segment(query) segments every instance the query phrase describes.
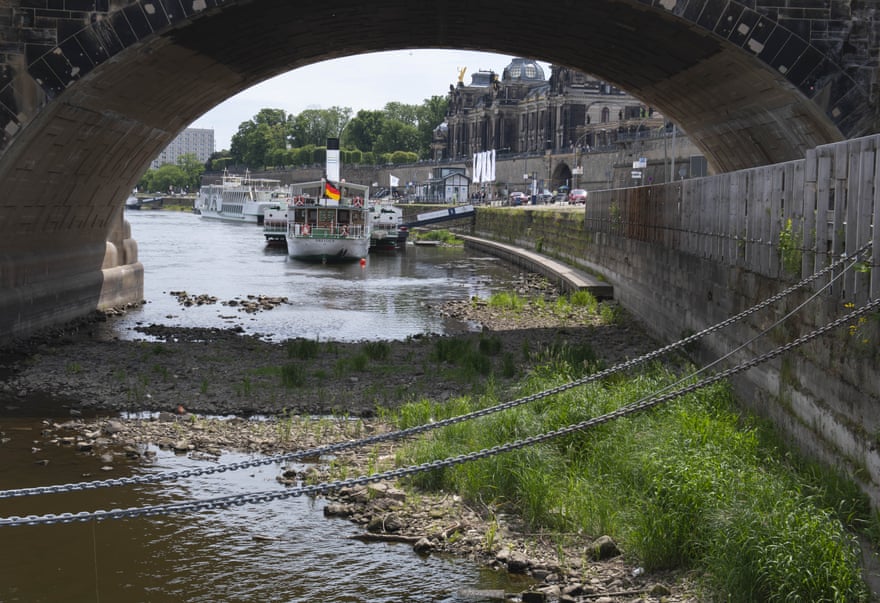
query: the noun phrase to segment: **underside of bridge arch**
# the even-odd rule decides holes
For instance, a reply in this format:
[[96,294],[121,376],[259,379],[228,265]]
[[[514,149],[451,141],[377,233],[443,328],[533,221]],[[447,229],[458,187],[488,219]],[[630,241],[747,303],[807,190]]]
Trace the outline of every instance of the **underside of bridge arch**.
[[[552,7],[534,1],[412,2],[290,2],[286,0],[103,0],[107,10],[58,21],[54,43],[22,43],[20,56],[12,54],[0,73],[0,284],[0,336],[19,333],[68,316],[57,305],[82,308],[99,302],[97,290],[109,264],[136,264],[136,248],[126,240],[121,218],[121,204],[150,161],[188,124],[225,99],[265,79],[308,64],[356,54],[403,48],[461,48],[536,58],[582,70],[617,85],[655,107],[682,126],[719,172],[800,158],[808,148],[869,131],[874,117],[860,88],[805,41],[784,28],[741,7],[731,13],[732,2],[653,0],[563,0]],[[357,104],[345,82],[334,82],[342,107]],[[309,95],[307,90],[291,90],[290,95]]]

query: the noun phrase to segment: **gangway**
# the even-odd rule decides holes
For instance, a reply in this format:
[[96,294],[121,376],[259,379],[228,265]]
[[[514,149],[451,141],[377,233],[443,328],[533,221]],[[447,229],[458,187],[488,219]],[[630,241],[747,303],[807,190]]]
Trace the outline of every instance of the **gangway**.
[[416,220],[405,224],[408,229],[450,220],[472,217],[475,215],[475,210],[473,205],[465,205],[463,206],[453,207],[420,214],[416,215]]

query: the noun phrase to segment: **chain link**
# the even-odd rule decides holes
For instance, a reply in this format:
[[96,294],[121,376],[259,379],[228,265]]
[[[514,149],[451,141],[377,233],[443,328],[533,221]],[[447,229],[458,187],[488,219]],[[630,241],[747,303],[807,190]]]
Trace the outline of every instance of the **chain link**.
[[260,504],[305,495],[310,496],[338,489],[398,478],[457,465],[542,443],[640,412],[715,383],[768,361],[868,312],[880,305],[879,298],[795,340],[750,360],[667,394],[643,399],[603,415],[553,431],[479,451],[365,476],[278,491],[270,491],[240,495],[233,495],[202,500],[123,509],[88,511],[74,513],[0,517],[0,526],[42,525],[141,517],[205,511],[249,504]]

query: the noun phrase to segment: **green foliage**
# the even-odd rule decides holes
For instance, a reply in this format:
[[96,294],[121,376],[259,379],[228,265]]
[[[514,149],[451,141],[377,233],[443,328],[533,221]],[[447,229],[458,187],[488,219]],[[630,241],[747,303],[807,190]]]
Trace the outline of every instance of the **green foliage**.
[[353,356],[339,359],[336,364],[335,369],[336,376],[342,377],[351,372],[361,372],[365,370],[371,359],[363,351]]
[[463,245],[463,240],[458,238],[451,232],[445,229],[436,229],[432,230],[429,230],[425,232],[421,232],[416,235],[418,240],[426,240],[439,241],[446,245]]
[[300,365],[295,363],[285,365],[281,367],[281,381],[284,386],[290,388],[303,386],[306,382],[307,378],[305,368]]
[[[412,477],[417,486],[454,490],[470,501],[486,501],[519,509],[528,523],[547,537],[549,533],[609,534],[645,569],[690,569],[703,578],[711,600],[740,601],[866,601],[868,592],[861,577],[858,547],[841,522],[841,516],[868,519],[868,506],[850,501],[855,490],[823,475],[803,470],[791,462],[792,455],[777,448],[761,426],[733,409],[731,392],[725,384],[715,384],[648,411],[547,442]],[[680,379],[659,365],[637,375],[584,386],[499,413],[450,426],[414,442],[398,453],[398,463],[414,464],[488,448],[572,425],[650,396]],[[400,411],[408,426],[463,412],[474,403],[457,399],[451,409],[425,401]],[[566,372],[550,368],[532,373],[522,386],[525,391],[543,391],[568,380]],[[497,403],[487,397],[480,405]]]
[[327,138],[340,137],[343,161],[350,164],[409,163],[429,157],[432,130],[445,119],[447,100],[443,97],[432,97],[420,105],[389,103],[380,111],[361,110],[352,118],[352,108],[335,106],[328,109],[307,109],[298,114],[287,114],[284,110],[263,108],[251,119],[241,123],[231,142],[230,149],[211,161],[211,170],[219,170],[234,165],[257,169],[266,167],[301,166],[324,163]]
[[390,356],[391,348],[390,344],[385,341],[371,341],[364,344],[364,350],[369,357],[378,360],[385,360]]
[[789,218],[782,227],[779,234],[778,250],[783,267],[785,271],[794,274],[800,274],[803,253],[798,243],[800,236],[800,232],[793,229],[792,220]]
[[491,295],[488,301],[488,305],[493,308],[506,310],[521,311],[525,306],[525,299],[515,293],[503,292],[499,292]]
[[469,339],[454,337],[452,338],[440,338],[435,341],[434,350],[432,355],[432,359],[439,362],[445,362],[454,363],[471,351],[472,345]]
[[615,304],[606,302],[599,305],[599,314],[603,324],[615,324],[621,320],[622,312],[619,306]]
[[160,168],[148,170],[142,177],[138,184],[139,190],[150,192],[158,192],[165,193],[171,190],[176,190],[186,187],[187,179],[186,172],[179,166],[171,164],[163,164]]
[[288,358],[294,358],[303,360],[316,358],[320,351],[320,345],[317,341],[300,338],[296,338],[285,343]]
[[591,312],[596,312],[598,306],[598,302],[595,296],[589,290],[578,290],[569,295],[569,300],[572,306],[585,307]]

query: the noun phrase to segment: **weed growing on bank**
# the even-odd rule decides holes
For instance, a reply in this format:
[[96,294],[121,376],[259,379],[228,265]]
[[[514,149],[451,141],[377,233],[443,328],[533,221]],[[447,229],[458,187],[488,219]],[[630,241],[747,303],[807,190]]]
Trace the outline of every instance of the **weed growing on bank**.
[[444,245],[457,246],[464,246],[464,240],[456,237],[455,234],[445,229],[437,229],[435,230],[428,230],[415,233],[415,239],[421,241],[438,241]]
[[[864,527],[871,515],[864,497],[844,478],[828,479],[781,447],[765,425],[735,409],[728,385],[715,384],[651,410],[541,444],[412,477],[414,486],[455,491],[473,502],[520,514],[535,530],[557,532],[561,544],[571,544],[572,534],[613,536],[634,562],[649,570],[672,569],[697,570],[713,598],[735,601],[866,601],[868,592],[860,574],[860,550],[851,530]],[[679,378],[657,364],[636,375],[619,376],[571,390],[474,421],[451,426],[406,446],[397,455],[401,465],[421,463],[491,447],[550,431],[595,417],[651,395]],[[489,393],[478,399],[463,397],[444,405],[423,401],[402,407],[396,417],[400,428],[460,414],[500,402]],[[574,362],[558,351],[548,354],[548,362],[532,372],[520,383],[522,396],[542,391],[567,382],[590,366],[582,358]]]

